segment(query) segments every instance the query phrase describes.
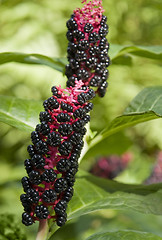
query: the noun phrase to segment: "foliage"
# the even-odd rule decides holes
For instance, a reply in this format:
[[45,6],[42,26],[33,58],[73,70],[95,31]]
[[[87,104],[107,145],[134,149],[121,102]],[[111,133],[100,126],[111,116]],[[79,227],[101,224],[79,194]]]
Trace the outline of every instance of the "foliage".
[[19,225],[17,220],[15,219],[14,215],[10,214],[6,215],[7,214],[1,214],[0,217],[1,226],[0,229],[0,239],[7,240],[16,240],[14,239],[21,240],[26,240],[26,238],[20,227],[20,225]]
[[[150,173],[156,154],[162,146],[162,142],[160,133],[162,112],[161,108],[162,102],[162,89],[161,72],[162,48],[160,27],[157,23],[161,21],[161,12],[162,6],[160,1],[140,1],[116,0],[112,2],[107,0],[103,3],[110,20],[110,40],[111,44],[110,55],[112,63],[110,67],[110,87],[105,99],[95,99],[91,125],[89,127],[76,184],[74,196],[68,207],[68,217],[69,223],[59,231],[55,224],[49,222],[50,232],[47,238],[60,240],[107,239],[161,239],[162,235],[161,226],[162,202],[162,187],[161,183],[147,186],[142,184],[143,175],[147,177]],[[30,1],[0,1],[1,7],[0,11],[1,17],[0,23],[1,29],[0,52],[0,78],[1,82],[0,95],[0,120],[1,124],[0,163],[1,212],[5,214],[0,216],[0,232],[2,239],[26,239],[23,234],[15,223],[14,218],[20,219],[22,209],[19,202],[19,195],[22,190],[19,181],[24,174],[23,161],[27,155],[26,148],[30,133],[38,121],[39,113],[42,109],[42,100],[48,97],[51,85],[57,84],[65,85],[64,68],[66,61],[65,55],[67,44],[65,37],[65,23],[71,12],[80,2],[79,0],[70,4],[67,0],[51,3],[51,1]],[[88,171],[98,156],[112,154],[121,154],[126,151],[132,152],[134,159],[130,168],[126,169],[125,175],[117,177],[118,181],[103,179],[92,176]],[[25,231],[30,240],[37,231],[37,225]],[[74,237],[66,235],[66,228]],[[142,224],[138,226],[138,220],[142,218]],[[85,222],[88,227],[82,227]],[[6,215],[9,210],[12,214]],[[49,79],[54,79],[52,84]],[[138,124],[137,127],[129,128]],[[99,210],[104,209],[104,213]]]

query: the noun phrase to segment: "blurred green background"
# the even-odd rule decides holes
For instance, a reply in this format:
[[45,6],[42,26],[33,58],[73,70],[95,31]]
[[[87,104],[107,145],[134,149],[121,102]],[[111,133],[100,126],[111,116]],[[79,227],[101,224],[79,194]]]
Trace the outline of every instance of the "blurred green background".
[[[65,36],[66,32],[66,23],[75,8],[81,5],[79,0],[71,1],[70,5],[68,0],[57,1],[43,0],[0,0],[0,52],[7,52],[12,51],[28,53],[38,53],[47,55],[53,57],[66,57],[67,40]],[[147,86],[162,85],[162,65],[159,61],[136,57],[133,57],[131,65],[112,65],[108,68],[110,72],[108,93],[104,99],[94,99],[95,106],[92,115],[91,127],[92,131],[99,131],[105,127],[115,117],[121,114],[127,105],[138,92]],[[162,19],[162,0],[116,0],[112,1],[108,0],[103,0],[103,4],[108,21],[110,31],[108,35],[108,40],[111,44],[130,45],[162,45],[162,33],[161,29]],[[19,181],[25,174],[23,166],[23,162],[27,157],[26,147],[30,140],[30,134],[22,132],[7,125],[0,123],[0,213],[14,213],[19,221],[23,210],[19,201],[19,195],[23,192]],[[124,144],[116,151],[115,147],[112,153],[121,154],[126,151],[131,152],[133,157],[133,162],[124,173],[118,176],[118,180],[125,182],[141,183],[149,176],[157,155],[162,146],[162,138],[159,130],[162,126],[162,120],[155,120],[127,130],[118,136]],[[44,100],[51,95],[50,90],[51,86],[58,85],[65,86],[65,77],[60,73],[47,67],[11,63],[0,66],[0,94],[3,95],[13,96],[25,99]],[[161,223],[162,217],[150,216],[145,216],[141,214],[126,212],[110,211],[110,210],[82,217],[74,222],[68,224],[56,233],[55,239],[60,240],[81,240],[85,238],[96,231],[124,229],[133,229],[153,232],[162,236]],[[25,228],[22,224],[21,226],[28,235],[29,240],[33,240],[37,229],[37,223],[33,227]],[[81,168],[89,170],[96,159],[91,157],[81,163]]]

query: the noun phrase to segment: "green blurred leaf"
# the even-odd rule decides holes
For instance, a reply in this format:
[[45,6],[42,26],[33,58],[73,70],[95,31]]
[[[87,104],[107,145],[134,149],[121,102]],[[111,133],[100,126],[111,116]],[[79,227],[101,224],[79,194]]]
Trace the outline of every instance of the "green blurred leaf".
[[[162,190],[157,191],[152,193],[148,186],[139,186],[144,189],[138,189],[137,185],[129,185],[121,184],[116,182],[115,185],[114,192],[112,193],[109,192],[109,187],[112,189],[111,183],[114,181],[107,181],[107,180],[94,177],[91,175],[80,171],[77,180],[75,184],[74,195],[68,206],[68,220],[99,210],[104,209],[132,210],[135,211],[147,214],[151,214],[162,215],[162,200],[161,202],[162,194]],[[58,228],[55,223],[50,222],[50,229],[49,238]],[[145,188],[147,193],[149,192],[149,194],[145,195],[140,195],[131,192],[136,190],[132,187],[137,188],[137,192],[141,192],[144,194]],[[155,191],[155,184],[152,188],[153,191]],[[125,192],[122,192],[121,191],[125,189]],[[131,191],[127,193],[126,191]]]
[[52,58],[44,55],[38,54],[29,54],[13,52],[2,52],[4,53],[0,53],[0,64],[4,64],[6,63],[13,62],[29,64],[45,65],[54,69],[61,72],[64,72],[65,66],[65,59],[63,58]]
[[131,63],[130,55],[134,55],[136,56],[148,58],[156,60],[162,60],[162,46],[124,46],[113,44],[111,44],[109,54],[113,64],[125,64],[130,65]]
[[12,214],[1,214],[0,217],[0,240],[25,240],[27,239],[22,230],[20,224],[16,221],[16,217]]
[[161,240],[162,238],[151,233],[142,232],[136,231],[118,231],[116,232],[108,232],[96,234],[94,234],[86,239],[89,240],[122,240],[120,239],[125,240]]
[[150,87],[146,88],[139,93],[132,101],[126,109],[123,115],[116,118],[112,121],[106,129],[105,129],[93,139],[90,141],[88,150],[93,147],[99,147],[95,145],[102,141],[106,138],[120,131],[125,128],[136,125],[140,123],[155,119],[160,118],[162,117],[162,86],[157,86],[155,87]]
[[0,121],[10,125],[24,131],[29,131],[29,132],[33,131],[34,128],[37,123],[38,123],[39,119],[39,112],[43,109],[41,105],[42,105],[41,102],[37,101],[29,100],[17,99],[19,98],[4,96],[0,96]]
[[[112,138],[105,138],[104,141],[99,142],[97,145],[89,149],[87,153],[84,156],[84,158],[85,160],[91,157],[93,157],[105,155],[117,154],[120,155],[126,151],[130,147],[132,143],[129,138],[124,135],[123,133],[119,132],[117,133],[110,137]],[[121,140],[122,138],[122,142]]]

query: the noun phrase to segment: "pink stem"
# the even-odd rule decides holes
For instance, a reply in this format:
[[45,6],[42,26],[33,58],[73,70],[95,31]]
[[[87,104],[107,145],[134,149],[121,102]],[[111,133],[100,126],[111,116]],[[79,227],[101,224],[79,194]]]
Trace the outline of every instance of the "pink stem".
[[39,225],[39,227],[37,235],[36,240],[47,240],[48,231],[49,229],[48,225],[48,221],[46,220],[40,220]]

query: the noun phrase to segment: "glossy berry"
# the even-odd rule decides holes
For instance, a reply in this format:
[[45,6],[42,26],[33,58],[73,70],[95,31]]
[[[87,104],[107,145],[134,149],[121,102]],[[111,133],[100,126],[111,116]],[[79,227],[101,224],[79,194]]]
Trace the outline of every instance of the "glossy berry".
[[47,218],[49,214],[48,208],[42,204],[43,205],[36,206],[35,211],[36,216],[40,219],[47,219]]
[[21,182],[25,193],[28,189],[32,188],[31,187],[31,184],[28,177],[23,177],[21,180]]
[[67,159],[59,159],[61,160],[57,163],[56,167],[59,172],[66,172],[68,169],[69,171],[69,169],[71,165],[70,161]]
[[34,130],[31,134],[31,139],[33,144],[37,143],[38,141],[39,143],[40,138],[39,134],[35,131]]
[[86,112],[84,108],[79,108],[75,110],[73,115],[74,115],[75,118],[81,118],[85,116],[86,114]]
[[55,180],[57,176],[57,174],[55,173],[53,169],[46,169],[41,176],[42,181],[44,181],[48,183],[55,181]]
[[73,133],[70,137],[70,142],[74,145],[75,145],[80,142],[81,138],[82,140],[82,135],[79,133],[75,133],[77,132]]
[[55,186],[55,190],[57,193],[61,193],[62,191],[66,190],[67,186],[67,183],[65,179],[64,178],[60,178],[58,179],[57,179],[54,186]]
[[40,130],[41,134],[46,135],[50,132],[50,130],[49,126],[46,122],[42,122],[40,126]]
[[66,223],[67,219],[67,218],[63,216],[59,216],[56,220],[57,225],[60,227],[64,225]]
[[83,92],[82,94],[81,92],[80,96],[79,94],[77,99],[80,104],[84,104],[87,100],[87,94]]
[[59,98],[61,96],[58,94],[58,90],[56,86],[53,86],[51,89],[51,91],[54,97],[55,96]]
[[89,47],[89,42],[86,40],[83,40],[79,41],[79,42],[77,46],[79,50],[87,50]]
[[50,110],[57,109],[59,107],[59,103],[58,102],[54,97],[52,97],[48,98],[48,99],[44,101],[43,105],[46,111],[48,111],[48,108]]
[[32,225],[33,224],[33,220],[31,216],[29,216],[31,215],[25,212],[22,214],[22,223],[27,226]]
[[69,202],[71,199],[73,195],[74,190],[73,189],[72,187],[68,187],[68,189],[64,192],[64,196],[63,199],[67,202]]
[[29,213],[31,212],[31,202],[29,202],[29,200],[26,194],[21,194],[20,199],[21,202],[24,208],[24,212],[25,211]]
[[44,122],[47,123],[52,121],[51,116],[47,111],[43,112],[40,112],[39,116],[40,122]]
[[93,109],[93,103],[89,102],[84,108],[87,114],[89,112]]
[[70,121],[70,115],[69,117],[68,113],[61,113],[57,115],[57,118],[58,122],[65,122]]
[[48,151],[49,150],[47,145],[46,142],[45,142],[41,140],[35,144],[35,147],[38,153],[41,154],[46,154]]
[[66,124],[61,124],[58,129],[59,133],[64,136],[70,135],[72,133],[73,129],[71,125],[69,124],[64,123]]
[[27,173],[29,174],[32,170],[33,168],[32,169],[31,159],[27,159],[24,161],[24,165]]
[[61,138],[59,134],[54,132],[50,133],[49,133],[47,137],[47,144],[49,144],[51,146],[55,147],[59,146],[61,142]]
[[50,190],[45,190],[45,191],[42,195],[42,197],[43,201],[47,203],[51,203],[55,201],[57,199],[57,195],[55,191],[52,189],[48,189]]
[[70,153],[72,149],[72,144],[70,142],[66,141],[65,141],[59,146],[58,150],[62,156],[63,155],[68,156]]
[[37,185],[41,183],[41,177],[38,171],[32,170],[29,174],[29,180],[32,184],[36,184]]
[[105,80],[98,89],[98,93],[100,97],[104,97],[104,95],[105,95],[108,84]]
[[60,200],[56,205],[54,209],[56,214],[58,215],[56,216],[65,215],[65,213],[67,206],[67,202],[64,200]]
[[28,145],[27,150],[31,158],[36,152],[35,151],[35,149],[33,145]]
[[78,29],[77,28],[78,26],[76,22],[73,18],[72,18],[68,20],[66,24],[67,28],[70,30]]
[[79,132],[82,128],[84,125],[84,121],[80,119],[76,121],[72,124],[72,126],[74,131]]
[[45,160],[41,155],[35,154],[31,159],[31,165],[38,169],[42,169],[45,165]]
[[68,112],[73,112],[73,107],[70,105],[64,102],[61,102],[61,106],[62,110],[66,110]]
[[86,23],[84,27],[84,31],[87,33],[88,33],[92,32],[94,28],[93,28],[92,24],[88,23]]
[[28,189],[26,193],[26,195],[28,199],[29,202],[32,203],[37,203],[38,202],[40,197],[39,198],[39,194],[38,191],[37,191],[33,189]]

